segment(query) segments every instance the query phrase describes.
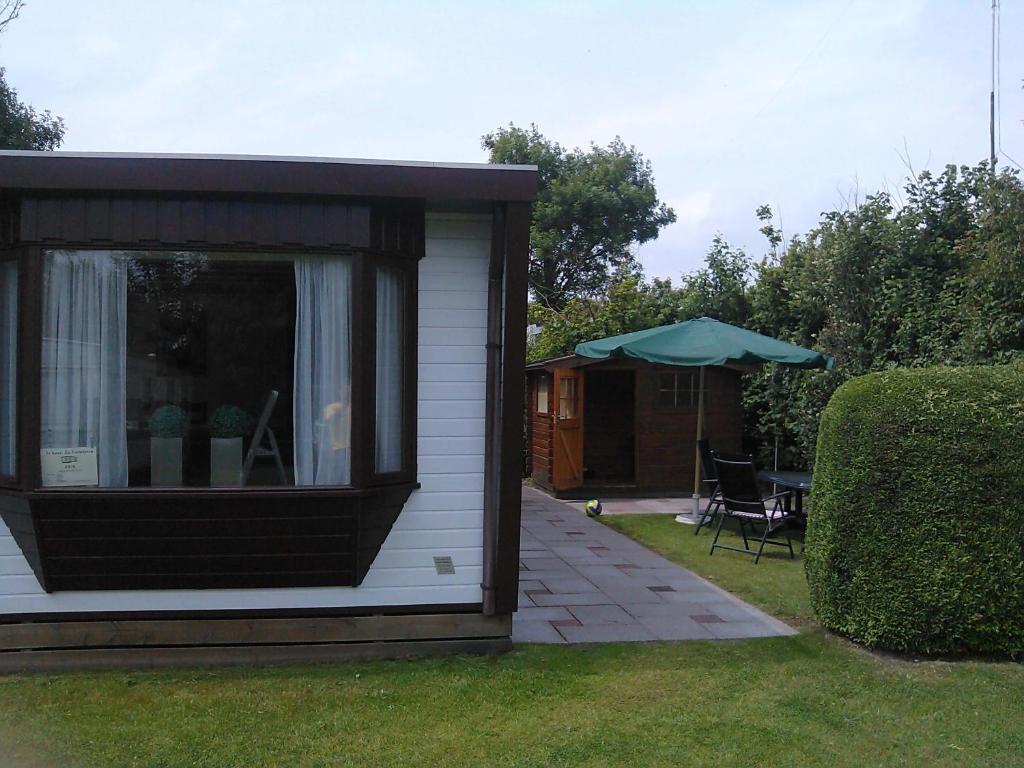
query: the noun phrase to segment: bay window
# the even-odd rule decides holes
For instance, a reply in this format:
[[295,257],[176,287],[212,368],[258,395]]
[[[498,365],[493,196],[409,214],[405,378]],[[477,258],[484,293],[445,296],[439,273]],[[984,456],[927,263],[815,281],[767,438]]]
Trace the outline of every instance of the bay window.
[[[40,474],[43,487],[148,487],[353,486],[373,484],[375,478],[408,479],[414,473],[408,403],[416,395],[408,381],[410,347],[407,321],[415,316],[414,261],[351,253],[230,252],[173,250],[45,250],[42,255],[42,337],[40,383]],[[13,374],[0,378],[1,474],[6,472],[7,410],[13,411]],[[353,459],[353,449],[375,446],[364,470]],[[0,355],[8,354],[6,307],[0,320]],[[5,269],[0,291],[11,291]]]

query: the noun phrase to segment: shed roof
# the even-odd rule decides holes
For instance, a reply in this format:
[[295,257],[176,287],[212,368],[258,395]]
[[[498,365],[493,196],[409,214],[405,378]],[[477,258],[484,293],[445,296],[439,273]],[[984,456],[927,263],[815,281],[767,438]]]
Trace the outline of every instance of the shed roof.
[[537,181],[536,166],[285,156],[63,152],[1,150],[0,155],[0,192],[21,191],[85,191],[186,192],[234,194],[323,195],[358,197],[393,197],[445,201],[532,201],[536,195]]

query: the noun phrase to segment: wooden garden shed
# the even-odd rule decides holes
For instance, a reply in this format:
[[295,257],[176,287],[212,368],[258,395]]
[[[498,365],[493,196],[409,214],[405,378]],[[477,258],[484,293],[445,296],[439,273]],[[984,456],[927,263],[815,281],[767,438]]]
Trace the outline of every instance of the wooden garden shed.
[[[527,366],[529,473],[536,484],[564,498],[587,498],[608,495],[691,494],[693,486],[700,374],[700,368],[656,364],[637,359],[600,359],[571,355],[532,363]],[[742,419],[740,371],[722,366],[705,367],[704,433],[714,450],[736,453],[741,447]]]

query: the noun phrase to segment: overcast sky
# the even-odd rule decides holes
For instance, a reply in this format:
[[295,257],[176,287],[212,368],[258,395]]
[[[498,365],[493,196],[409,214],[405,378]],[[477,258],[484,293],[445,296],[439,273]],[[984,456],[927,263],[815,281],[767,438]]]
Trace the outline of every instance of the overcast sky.
[[[652,160],[659,193],[677,212],[679,221],[638,252],[648,274],[675,278],[697,267],[716,231],[757,255],[765,249],[753,210],[767,202],[779,213],[787,237],[813,226],[820,211],[836,206],[854,190],[898,189],[905,174],[904,146],[915,169],[980,161],[988,155],[990,0],[864,0],[648,2],[329,2],[32,0],[0,40],[0,64],[24,100],[66,118],[66,150],[251,153],[482,162],[479,135],[506,123],[535,124],[564,145],[604,144],[618,134]],[[1001,148],[1024,163],[1024,44],[1024,0],[1002,0]]]

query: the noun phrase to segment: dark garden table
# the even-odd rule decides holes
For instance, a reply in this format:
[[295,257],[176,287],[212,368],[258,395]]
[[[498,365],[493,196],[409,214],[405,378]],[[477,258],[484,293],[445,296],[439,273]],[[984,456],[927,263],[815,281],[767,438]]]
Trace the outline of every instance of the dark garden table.
[[[793,491],[792,495],[795,499],[795,507],[792,511],[801,521],[805,519],[803,508],[803,495],[812,489],[812,474],[807,472],[762,470],[758,474],[759,480]],[[783,501],[787,516],[791,512],[789,496]]]

